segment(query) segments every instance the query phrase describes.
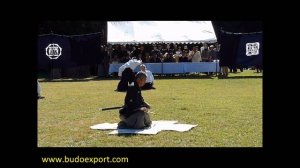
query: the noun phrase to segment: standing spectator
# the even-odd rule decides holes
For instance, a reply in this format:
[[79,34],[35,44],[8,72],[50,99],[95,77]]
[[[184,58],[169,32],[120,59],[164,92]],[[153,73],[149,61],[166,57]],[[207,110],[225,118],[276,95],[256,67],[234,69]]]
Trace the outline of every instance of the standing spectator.
[[40,85],[38,81],[37,82],[37,99],[42,99],[45,97],[41,96],[41,90],[42,90]]
[[[102,63],[104,75],[106,77],[108,77],[109,73],[109,69],[110,57],[109,59],[107,48],[108,50],[107,46],[103,45],[101,45],[101,56],[103,59],[102,58]],[[99,66],[98,67],[99,69]]]
[[213,46],[215,45],[210,45],[208,55],[209,53],[209,59],[210,61],[218,59],[217,58],[217,49]]
[[[219,65],[221,68],[222,74],[220,74],[224,77],[228,77],[228,71],[229,67],[228,66],[229,62],[224,58],[225,57],[219,54],[219,58],[220,62],[219,60]],[[218,44],[217,49],[218,53],[220,50],[221,44]]]
[[189,52],[189,56],[188,56],[191,61],[192,59],[192,62],[200,62],[202,60],[201,55],[199,50],[198,52],[198,47],[196,46],[194,46],[192,51]]
[[205,62],[210,62],[209,53],[208,47],[207,43],[204,43],[203,47],[201,47],[201,53],[202,61]]

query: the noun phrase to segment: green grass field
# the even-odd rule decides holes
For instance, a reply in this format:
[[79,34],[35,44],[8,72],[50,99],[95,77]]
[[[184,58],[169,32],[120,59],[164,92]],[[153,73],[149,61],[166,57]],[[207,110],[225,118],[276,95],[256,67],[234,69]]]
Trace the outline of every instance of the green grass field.
[[38,109],[37,113],[38,119],[38,147],[262,147],[262,74],[251,70],[247,70],[241,73],[229,73],[229,78],[223,79],[219,79],[216,77],[207,78],[206,75],[185,77],[156,78],[155,83],[156,90],[143,91],[142,94],[145,100],[152,105],[152,110],[155,114],[150,114],[152,120],[176,120],[180,123],[187,124],[199,124],[189,132],[162,131],[155,135],[135,135],[127,136],[107,135],[111,131],[93,130],[89,126],[106,122],[114,123],[119,121],[118,114],[118,110],[104,111],[100,111],[99,108],[119,105],[123,105],[125,93],[115,92],[118,83],[117,79],[113,80],[101,79],[71,80],[66,79],[62,80],[48,81],[39,79],[42,89],[42,95],[46,98],[38,100]]

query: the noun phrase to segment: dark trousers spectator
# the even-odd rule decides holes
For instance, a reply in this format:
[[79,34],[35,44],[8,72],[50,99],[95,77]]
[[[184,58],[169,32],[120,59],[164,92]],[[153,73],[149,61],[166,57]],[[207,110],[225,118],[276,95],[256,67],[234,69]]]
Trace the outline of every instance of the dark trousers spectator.
[[[231,73],[237,73],[237,67],[236,66],[229,66],[230,72]],[[241,72],[243,72],[243,68],[242,67],[238,67],[239,68]]]
[[262,71],[262,66],[256,66],[256,69],[257,73],[263,72]]

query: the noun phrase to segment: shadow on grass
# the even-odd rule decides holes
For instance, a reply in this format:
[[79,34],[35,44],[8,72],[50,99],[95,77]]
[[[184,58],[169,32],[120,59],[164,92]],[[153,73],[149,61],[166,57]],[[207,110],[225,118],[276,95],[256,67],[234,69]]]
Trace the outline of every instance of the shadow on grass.
[[[51,79],[47,78],[39,79],[39,82],[83,82],[92,81],[109,80],[120,80],[120,78],[118,77],[103,77],[93,76],[95,77],[81,78],[65,78]],[[206,75],[190,74],[192,75],[188,75],[172,76],[173,75],[167,76],[154,76],[155,80],[166,79],[212,79],[216,76],[210,75]]]
[[108,80],[121,80],[117,77],[99,77],[95,76],[97,77],[80,78],[65,78],[53,79],[49,79],[43,78],[45,79],[40,79],[39,82],[84,82],[93,81]]
[[160,79],[212,79],[216,76],[214,75],[203,75],[195,74],[191,74],[189,75],[173,76],[155,76],[154,78],[159,80]]
[[[39,82],[82,82],[107,80],[118,80],[119,82],[120,78],[118,77],[103,77],[93,76],[95,77],[81,78],[66,78],[52,79],[42,78],[44,79],[39,79]],[[181,76],[176,75],[172,76],[173,75],[167,76],[154,76],[155,80],[159,80],[178,79],[212,79],[217,77],[215,76],[217,75],[211,75],[193,74],[189,74],[187,75],[179,75]],[[262,76],[235,76],[225,77],[219,76],[216,78],[220,79],[241,79],[258,78],[262,78]]]
[[124,134],[120,133],[118,134],[117,135],[117,136],[124,137],[131,137],[136,136],[138,135],[133,133],[131,134],[125,133],[127,134],[123,133]]
[[263,78],[262,76],[238,76],[224,77],[219,76],[218,79],[250,79]]

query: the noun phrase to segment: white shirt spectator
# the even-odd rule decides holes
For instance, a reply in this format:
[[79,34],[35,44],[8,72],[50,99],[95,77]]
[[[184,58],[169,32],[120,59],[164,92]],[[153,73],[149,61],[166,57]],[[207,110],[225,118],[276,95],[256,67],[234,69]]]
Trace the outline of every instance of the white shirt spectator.
[[154,77],[151,71],[147,70],[145,70],[146,76],[147,74],[146,83],[153,83],[154,81]]
[[122,72],[127,68],[129,67],[130,68],[134,71],[134,69],[138,66],[142,64],[142,60],[132,59],[130,60],[124,64],[119,68],[118,75],[120,77],[122,76]]
[[37,82],[37,91],[38,97],[41,97],[41,87],[38,81]]
[[198,62],[202,61],[200,51],[196,51],[192,50],[193,51],[190,51],[189,55],[191,58],[193,63],[194,62]]
[[40,84],[37,80],[37,99],[42,99],[45,97],[41,96],[41,93],[42,89]]

